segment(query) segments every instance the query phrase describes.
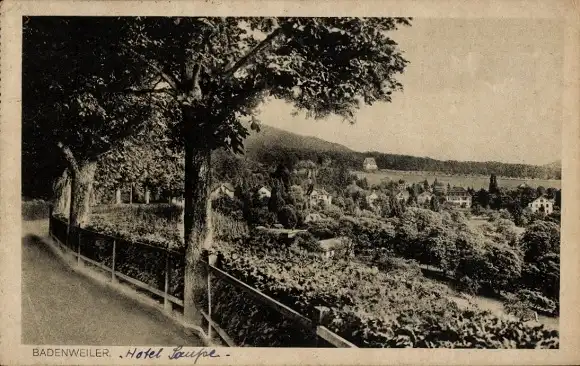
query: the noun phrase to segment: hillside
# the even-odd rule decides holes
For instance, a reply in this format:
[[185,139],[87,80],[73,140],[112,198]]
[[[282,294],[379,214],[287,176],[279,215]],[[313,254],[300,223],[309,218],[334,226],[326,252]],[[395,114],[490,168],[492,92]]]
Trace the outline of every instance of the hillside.
[[555,161],[548,164],[543,165],[543,167],[550,169],[553,169],[561,171],[562,167],[562,163],[561,160],[557,160],[559,161]]
[[246,154],[251,158],[256,158],[261,150],[276,149],[276,148],[285,149],[299,149],[308,151],[335,152],[341,152],[352,153],[355,152],[342,145],[326,141],[322,139],[310,136],[306,136],[300,135],[270,126],[262,124],[260,132],[252,131],[245,141]]
[[504,177],[531,179],[561,179],[561,165],[559,161],[541,166],[524,164],[514,164],[491,161],[484,162],[466,161],[446,161],[423,157],[419,157],[378,152],[362,152],[354,151],[342,145],[311,136],[305,136],[282,130],[271,126],[263,125],[260,133],[252,132],[245,142],[246,155],[251,159],[269,165],[274,165],[289,158],[294,161],[301,160],[309,160],[320,162],[329,157],[334,163],[343,164],[355,170],[360,170],[365,157],[374,157],[379,168],[402,171],[412,171],[435,172],[448,174],[477,175],[487,175],[494,174]]

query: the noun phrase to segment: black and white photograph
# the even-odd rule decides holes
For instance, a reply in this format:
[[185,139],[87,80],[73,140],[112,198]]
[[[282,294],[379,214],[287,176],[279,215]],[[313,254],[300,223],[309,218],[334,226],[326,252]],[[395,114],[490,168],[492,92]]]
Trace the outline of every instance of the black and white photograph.
[[138,363],[152,358],[207,363],[235,361],[227,349],[241,347],[299,348],[550,349],[561,349],[561,245],[563,211],[579,204],[562,197],[566,23],[556,18],[520,18],[344,16],[294,16],[282,14],[278,16],[23,15],[21,19],[21,78],[20,163],[21,224],[20,343],[34,346],[35,357],[86,357],[98,362],[113,358]]

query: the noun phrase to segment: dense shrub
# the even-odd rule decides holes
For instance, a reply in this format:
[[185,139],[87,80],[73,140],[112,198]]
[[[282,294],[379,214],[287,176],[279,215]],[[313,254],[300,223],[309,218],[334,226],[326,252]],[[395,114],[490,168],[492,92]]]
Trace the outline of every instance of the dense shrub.
[[157,218],[173,221],[178,221],[182,213],[183,207],[179,205],[171,204],[161,204],[113,204],[99,205],[91,207],[91,213],[94,215],[101,214],[105,214],[109,217],[115,219],[124,219],[126,220],[135,218],[140,219],[144,219],[150,221]]
[[382,348],[386,347],[393,348],[474,348],[487,349],[510,348],[528,349],[543,348],[559,348],[559,333],[555,330],[546,329],[541,325],[531,326],[518,321],[500,319],[487,312],[459,311],[450,311],[446,312],[438,311],[427,313],[419,320],[416,314],[409,315],[404,312],[395,319],[389,322],[376,318],[369,314],[350,312],[334,308],[332,316],[335,320],[331,323],[327,327],[362,347]]
[[341,208],[335,205],[330,205],[325,207],[322,213],[327,216],[335,220],[339,220],[342,217],[343,213]]
[[46,201],[38,199],[33,199],[35,200],[23,201],[21,207],[22,211],[21,215],[23,220],[36,220],[45,219],[49,217],[49,209],[50,203]]
[[314,237],[310,232],[301,232],[296,235],[294,246],[308,252],[316,253],[322,251],[322,248],[320,247],[319,240]]
[[524,321],[535,319],[535,312],[546,315],[558,315],[558,304],[554,301],[544,296],[538,292],[524,289],[512,294],[507,294],[504,304],[504,308],[507,312],[516,316]]
[[339,224],[336,220],[329,218],[320,220],[312,221],[306,224],[307,230],[312,234],[319,239],[326,239],[334,237],[339,236]]
[[521,239],[521,244],[525,253],[525,260],[529,262],[533,262],[539,258],[549,253],[560,253],[560,230],[559,225],[551,222],[543,221],[534,221],[525,231]]
[[212,205],[213,210],[220,213],[231,217],[237,220],[243,220],[243,203],[239,199],[230,197],[226,195],[223,195],[213,200]]
[[555,223],[559,225],[561,224],[561,212],[559,211],[554,211],[554,212],[550,214],[545,217],[545,221],[547,221]]
[[289,205],[286,205],[279,210],[277,216],[278,216],[278,220],[285,228],[289,228],[290,229],[295,228],[298,222],[296,211],[294,207]]
[[393,256],[390,252],[383,252],[374,259],[374,263],[380,271],[400,276],[403,278],[419,278],[423,276],[421,269],[418,263],[414,260],[403,259],[403,258]]
[[258,226],[272,226],[277,223],[277,219],[276,214],[268,210],[268,206],[255,206],[247,209],[244,213],[244,217],[246,222],[251,225]]
[[109,235],[119,237],[129,241],[145,243],[164,247],[175,248],[179,248],[183,247],[183,239],[179,234],[178,222],[173,220],[147,214],[131,216],[116,213],[111,215],[107,214],[92,214],[86,228],[93,230]]
[[212,319],[230,336],[237,346],[272,347],[313,347],[317,344],[313,333],[298,326],[276,311],[258,302],[254,298],[222,281],[212,281]]
[[[87,228],[110,235],[120,237],[129,241],[141,242],[153,245],[175,249],[183,248],[183,239],[180,235],[181,216],[183,208],[177,205],[165,204],[156,204],[146,205],[139,204],[135,205],[110,205],[96,206],[91,215]],[[214,211],[212,217],[215,239],[227,241],[244,239],[250,233],[247,224],[230,216]]]
[[362,251],[376,248],[380,248],[392,250],[393,248],[395,236],[395,227],[392,222],[383,220],[368,218],[360,218],[345,216],[340,219],[338,231],[340,235],[350,236],[353,240],[357,251]]
[[520,236],[517,231],[515,225],[512,221],[500,218],[492,222],[486,222],[479,226],[479,228],[483,233],[486,236],[491,240],[495,242],[507,243],[512,246],[516,246],[518,242]]
[[482,275],[485,276],[485,280],[480,279],[481,283],[485,283],[491,289],[497,293],[504,291],[513,291],[519,287],[523,264],[523,257],[521,253],[507,245],[491,242],[486,246],[485,259],[487,265]]
[[559,303],[560,283],[560,255],[557,253],[549,253],[531,262],[525,263],[522,273],[522,284],[526,288],[538,291],[544,295]]
[[[411,263],[387,263],[383,271],[354,263],[339,261],[320,261],[308,256],[290,255],[282,249],[277,253],[230,247],[220,249],[220,267],[232,274],[308,317],[312,316],[314,307],[322,305],[330,308],[330,313],[322,320],[325,326],[361,347],[437,347],[462,348],[558,348],[558,332],[548,330],[541,326],[532,327],[516,321],[501,320],[487,312],[459,309],[455,303],[447,299],[448,291],[445,287],[426,280],[419,274],[403,277],[404,271],[397,273],[397,268],[412,266]],[[281,345],[293,332],[281,334],[271,330],[287,329],[279,324],[264,325],[270,320],[256,317],[260,312],[253,301],[232,296],[233,288],[217,300],[216,306],[231,309],[252,307],[250,322],[239,319],[232,325],[225,320],[228,333],[241,334],[242,345]],[[249,336],[248,323],[265,334]]]
[[214,239],[227,242],[233,241],[242,240],[249,235],[249,229],[245,221],[235,219],[232,216],[223,214],[219,212],[214,212],[212,216],[212,222],[214,230]]

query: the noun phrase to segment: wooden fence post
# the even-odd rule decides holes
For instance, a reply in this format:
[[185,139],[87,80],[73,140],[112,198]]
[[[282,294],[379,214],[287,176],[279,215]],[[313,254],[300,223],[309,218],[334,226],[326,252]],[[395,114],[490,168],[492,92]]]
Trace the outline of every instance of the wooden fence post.
[[111,269],[111,280],[114,284],[116,281],[115,271],[116,259],[116,239],[114,239],[113,242],[112,262]]
[[77,264],[78,266],[82,266],[81,255],[81,232],[80,228],[76,228],[78,229],[78,234],[77,241],[78,239],[77,246]]
[[317,327],[322,324],[323,320],[325,316],[329,310],[327,307],[321,306],[317,306],[313,309],[315,310],[312,319],[313,330],[315,337],[316,347],[318,348],[320,344],[320,339],[317,333]]
[[48,233],[50,237],[52,234],[52,220],[53,208],[52,204],[49,204],[48,210],[49,208],[49,212]]
[[72,251],[74,251],[74,249],[70,247],[70,239],[69,241],[70,233],[70,219],[66,224],[66,232],[65,243],[65,247],[66,247]]
[[168,297],[169,293],[170,279],[170,257],[169,252],[166,251],[165,264],[165,274],[164,295],[164,311],[170,314],[172,311],[172,304]]
[[[208,307],[207,312],[209,320],[212,320],[212,300],[211,281],[212,277],[211,272],[209,265],[213,265],[216,263],[217,257],[216,255],[210,255],[207,252],[207,261],[208,265],[207,270],[207,287],[208,303]],[[208,338],[212,340],[212,325],[208,320]]]
[[[208,317],[210,320],[212,315],[211,311],[212,307],[211,302],[211,273],[208,266],[207,281],[207,286],[208,304],[207,315],[208,313]],[[212,337],[212,327],[210,322],[208,320],[208,330],[207,335],[208,333],[208,338],[211,339]]]

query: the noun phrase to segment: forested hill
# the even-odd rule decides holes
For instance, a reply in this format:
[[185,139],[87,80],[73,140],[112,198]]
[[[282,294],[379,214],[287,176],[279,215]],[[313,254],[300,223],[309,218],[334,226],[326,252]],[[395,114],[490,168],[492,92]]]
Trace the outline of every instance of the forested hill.
[[245,143],[246,154],[251,158],[257,158],[260,151],[272,148],[293,149],[319,151],[354,152],[350,149],[337,143],[332,143],[316,137],[300,135],[270,126],[266,125],[262,125],[259,132],[251,131],[250,135],[246,138]]
[[431,158],[373,152],[358,152],[336,143],[332,143],[315,137],[299,135],[273,127],[264,125],[259,133],[252,132],[245,142],[246,153],[249,158],[270,165],[289,159],[293,161],[308,159],[320,163],[326,158],[330,158],[334,163],[343,163],[352,169],[361,170],[364,157],[374,157],[379,169],[387,169],[409,171],[424,171],[439,172],[449,174],[478,174],[487,175],[494,174],[501,176],[519,178],[561,179],[561,163],[557,162],[541,166],[522,164],[512,164],[496,162],[444,161]]

